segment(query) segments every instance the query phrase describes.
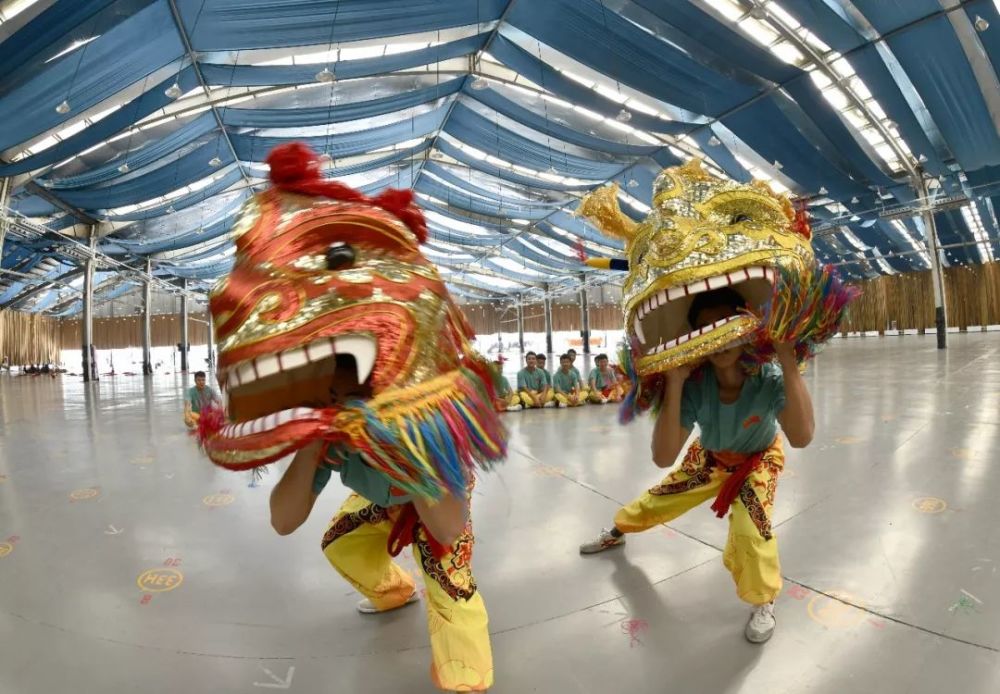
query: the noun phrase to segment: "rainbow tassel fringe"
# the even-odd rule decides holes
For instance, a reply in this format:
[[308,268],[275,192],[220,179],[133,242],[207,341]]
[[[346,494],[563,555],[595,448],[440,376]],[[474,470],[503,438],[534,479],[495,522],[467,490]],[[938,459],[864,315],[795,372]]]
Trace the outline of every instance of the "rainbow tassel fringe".
[[633,336],[632,349],[624,348],[619,352],[619,363],[632,386],[619,407],[618,416],[620,425],[628,424],[638,415],[650,410],[655,414],[659,412],[663,400],[665,389],[665,377],[659,374],[643,378],[638,375],[634,362],[633,351],[638,352],[640,347]]
[[796,355],[800,364],[812,358],[824,344],[838,332],[849,304],[860,295],[860,290],[843,284],[833,269],[816,264],[801,270],[781,268],[773,289],[772,298],[757,315],[761,325],[750,338],[747,354],[752,361],[760,365],[774,358],[773,343],[778,342],[795,342]]
[[489,386],[472,370],[463,368],[401,392],[393,389],[390,402],[377,397],[370,403],[354,402],[336,417],[328,440],[359,452],[365,463],[388,478],[393,485],[408,494],[437,500],[447,493],[462,495],[476,469],[489,470],[506,455],[506,435],[491,401]]

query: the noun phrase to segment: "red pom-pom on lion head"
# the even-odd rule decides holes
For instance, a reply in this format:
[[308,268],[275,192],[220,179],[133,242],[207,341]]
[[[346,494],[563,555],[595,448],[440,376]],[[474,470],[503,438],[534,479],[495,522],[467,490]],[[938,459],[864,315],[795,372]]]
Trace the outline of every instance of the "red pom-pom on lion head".
[[373,198],[369,198],[359,191],[337,181],[323,178],[321,160],[316,152],[300,141],[277,146],[268,156],[266,160],[270,168],[270,180],[277,187],[285,191],[349,202],[366,203],[386,210],[405,223],[421,244],[427,241],[426,222],[422,211],[414,203],[412,190],[388,189]]

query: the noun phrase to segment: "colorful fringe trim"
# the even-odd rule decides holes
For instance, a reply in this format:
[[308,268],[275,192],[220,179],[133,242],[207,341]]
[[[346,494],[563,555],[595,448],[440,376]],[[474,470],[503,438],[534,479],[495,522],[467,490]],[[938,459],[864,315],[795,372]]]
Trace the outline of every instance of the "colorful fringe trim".
[[[815,264],[805,269],[781,268],[769,302],[759,312],[753,314],[760,322],[758,329],[749,336],[749,342],[741,359],[741,365],[750,374],[758,373],[763,364],[774,359],[774,342],[794,342],[797,359],[801,365],[815,356],[823,345],[839,331],[848,307],[860,294],[860,290],[843,284],[833,269]],[[626,424],[649,410],[655,417],[662,405],[665,391],[665,376],[658,374],[641,378],[636,372],[632,350],[622,349],[619,361],[633,386],[619,408],[619,423]],[[698,378],[699,370],[695,370],[690,378]]]
[[463,368],[404,390],[394,389],[367,402],[355,402],[335,417],[330,432],[322,438],[360,454],[365,463],[386,477],[393,486],[408,494],[437,500],[447,493],[462,495],[476,469],[489,470],[506,455],[506,433],[493,406],[489,388],[474,371]]
[[794,342],[796,355],[800,364],[814,357],[821,347],[839,331],[848,307],[860,294],[859,288],[844,285],[833,268],[821,266],[817,263],[804,269],[781,268],[774,286],[771,300],[756,315],[761,325],[751,336],[746,352],[751,361],[761,364],[774,359],[774,342]]
[[618,410],[619,423],[623,425],[630,423],[636,416],[650,410],[655,414],[659,412],[665,392],[665,376],[661,374],[644,377],[638,375],[635,365],[633,353],[640,353],[639,346],[633,336],[632,349],[624,348],[619,352],[619,362],[631,386],[629,391],[625,396]]

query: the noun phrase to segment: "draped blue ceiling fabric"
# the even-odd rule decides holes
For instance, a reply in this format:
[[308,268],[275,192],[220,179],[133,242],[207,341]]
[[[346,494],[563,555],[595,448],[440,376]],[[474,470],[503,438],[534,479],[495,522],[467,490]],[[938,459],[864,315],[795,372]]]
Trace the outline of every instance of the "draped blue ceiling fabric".
[[[143,79],[157,69],[170,64],[183,54],[183,47],[178,34],[161,29],[171,22],[169,7],[162,1],[147,7],[72,54],[51,63],[50,67],[30,81],[2,95],[0,99],[0,121],[5,125],[0,131],[0,149],[6,149],[57,126],[84,110],[101,102],[128,86]],[[54,109],[65,99],[72,109],[66,114],[60,114]]]
[[199,51],[242,50],[333,43],[391,37],[400,35],[490,22],[499,18],[509,0],[478,0],[474,2],[440,2],[436,0],[271,0],[264,2],[241,0],[177,0],[184,22],[188,26],[194,48]]
[[230,134],[229,138],[240,160],[247,161],[263,161],[269,151],[281,144],[293,141],[303,142],[318,151],[328,153],[333,156],[342,157],[360,154],[383,147],[402,143],[409,140],[430,135],[440,130],[448,111],[445,105],[417,116],[409,120],[352,132],[318,136],[300,137],[290,133],[287,137],[261,136],[250,134]]
[[361,119],[384,115],[415,106],[425,104],[458,92],[466,78],[458,77],[447,81],[439,85],[411,91],[392,96],[352,103],[303,108],[272,109],[226,108],[222,117],[224,123],[229,126],[272,128],[315,126]]
[[[329,67],[340,79],[368,77],[409,69],[453,58],[470,55],[484,47],[488,34],[480,34],[422,49],[373,58],[365,58],[332,63]],[[201,66],[203,76],[209,84],[217,86],[255,86],[308,84],[314,82],[318,65],[277,66],[223,65],[207,63]]]
[[[0,175],[14,181],[11,209],[59,231],[95,219],[116,223],[99,241],[101,251],[139,267],[150,257],[157,277],[212,281],[232,265],[231,229],[238,206],[266,185],[268,152],[280,143],[303,141],[331,158],[323,173],[371,195],[387,187],[413,187],[428,215],[428,251],[457,293],[478,301],[539,286],[569,286],[590,270],[576,260],[582,244],[589,256],[620,256],[623,246],[573,214],[581,194],[607,182],[619,183],[622,212],[641,221],[658,170],[684,161],[696,147],[729,176],[749,182],[752,170],[765,169],[810,203],[815,222],[826,230],[814,240],[818,256],[856,277],[927,269],[912,243],[924,243],[923,220],[888,222],[879,215],[889,209],[920,204],[909,171],[891,168],[813,81],[817,65],[789,64],[707,3],[694,0],[467,0],[177,0],[179,25],[167,0],[57,0],[0,43]],[[972,0],[946,8],[937,0],[775,0],[782,9],[850,65],[914,155],[909,163],[940,179],[942,195],[967,197],[989,241],[985,247],[960,209],[935,214],[948,263],[980,263],[987,248],[1000,257],[1000,132],[980,84],[1000,67],[1000,15],[993,0]],[[50,256],[61,261],[55,277],[73,268],[54,232],[39,242],[7,237],[2,267],[24,272]],[[69,316],[80,307],[52,293],[29,306]],[[0,295],[17,297],[29,284],[0,283]],[[129,291],[127,280],[102,289],[104,299]],[[333,86],[316,83],[323,67],[337,75]],[[980,16],[992,27],[979,33],[970,27]],[[325,50],[338,59],[316,62]]]

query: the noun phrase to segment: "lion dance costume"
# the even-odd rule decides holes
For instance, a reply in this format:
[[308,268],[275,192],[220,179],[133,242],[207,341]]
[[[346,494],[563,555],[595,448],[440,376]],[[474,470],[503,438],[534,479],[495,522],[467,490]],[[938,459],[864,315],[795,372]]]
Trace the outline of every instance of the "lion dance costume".
[[[377,504],[354,492],[332,520],[322,540],[323,553],[337,570],[380,611],[400,606],[414,595],[413,579],[391,559],[409,543],[424,574],[432,655],[432,679],[443,690],[487,690],[493,679],[486,610],[470,568],[473,543],[471,522],[452,546],[440,546],[423,527],[408,498],[436,500],[447,494],[469,496],[476,469],[487,469],[505,456],[506,437],[493,406],[491,368],[470,346],[472,332],[436,270],[418,249],[427,236],[422,212],[413,204],[411,191],[390,190],[372,199],[342,184],[321,178],[318,156],[301,143],[279,147],[268,156],[273,187],[247,201],[235,225],[236,261],[231,273],[213,289],[210,302],[219,348],[219,383],[228,393],[228,422],[219,413],[200,422],[202,445],[213,462],[231,470],[255,469],[321,439],[325,444],[324,464],[363,466],[389,483],[388,500]],[[353,357],[359,383],[370,383],[372,398],[336,407],[328,397],[330,378],[345,355]],[[340,474],[350,487],[350,475]]]
[[[588,265],[628,272],[622,291],[628,345],[621,358],[631,387],[619,413],[623,424],[645,411],[657,412],[664,402],[665,371],[698,362],[714,352],[745,342],[742,363],[747,373],[775,375],[759,381],[763,402],[770,402],[771,411],[742,420],[743,433],[736,435],[741,451],[711,450],[698,439],[690,446],[679,468],[617,513],[615,523],[618,535],[601,534],[605,544],[580,547],[586,554],[621,542],[620,533],[639,532],[672,519],[714,497],[712,508],[720,518],[730,513],[730,532],[723,559],[736,584],[738,596],[753,606],[771,603],[783,585],[771,517],[776,485],[785,460],[773,410],[784,403],[779,370],[769,363],[774,355],[773,342],[793,342],[800,365],[836,332],[849,302],[858,294],[815,261],[807,215],[761,182],[742,184],[713,176],[696,161],[664,171],[655,179],[651,213],[639,224],[619,212],[616,185],[601,189],[584,198],[578,213],[591,219],[605,234],[625,241],[627,259],[592,259]],[[731,286],[751,309],[696,329],[688,323],[688,312],[697,294]],[[766,440],[751,441],[753,428],[770,415]],[[696,368],[688,383],[704,376]]]

